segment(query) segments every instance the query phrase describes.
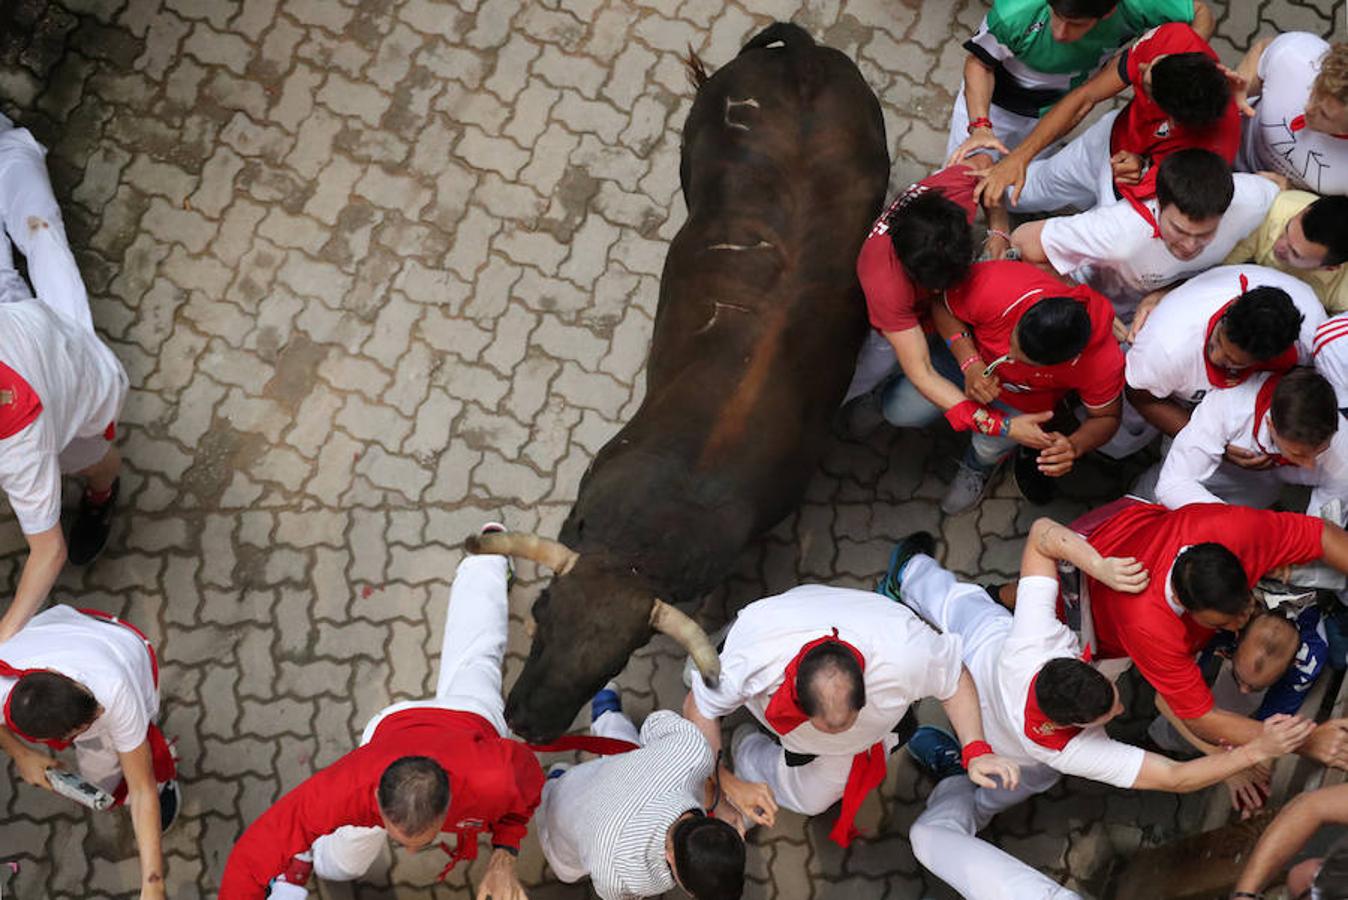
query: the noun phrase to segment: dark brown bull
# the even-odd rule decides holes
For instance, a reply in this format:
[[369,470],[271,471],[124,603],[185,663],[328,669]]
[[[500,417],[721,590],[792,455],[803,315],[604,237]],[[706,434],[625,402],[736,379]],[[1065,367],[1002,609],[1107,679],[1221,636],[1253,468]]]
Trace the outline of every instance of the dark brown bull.
[[747,543],[793,511],[816,468],[832,415],[843,396],[866,325],[854,260],[883,199],[889,170],[883,122],[877,99],[848,57],[818,44],[801,28],[778,22],[752,39],[735,59],[709,78],[695,58],[690,61],[699,90],[684,130],[680,175],[689,217],[672,242],[663,273],[644,401],[632,420],[595,456],[557,542],[528,535],[500,534],[469,540],[469,550],[526,556],[553,568],[555,577],[533,606],[536,630],[527,664],[507,700],[506,715],[515,732],[532,741],[550,740],[568,728],[579,708],[659,629],[679,639],[710,679],[719,671],[715,652],[700,628],[670,605],[693,601],[722,581]]

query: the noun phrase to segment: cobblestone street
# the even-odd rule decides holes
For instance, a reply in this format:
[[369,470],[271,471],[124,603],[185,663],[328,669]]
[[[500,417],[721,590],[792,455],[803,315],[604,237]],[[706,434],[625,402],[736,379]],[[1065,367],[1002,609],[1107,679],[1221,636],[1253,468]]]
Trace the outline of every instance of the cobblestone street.
[[[164,841],[170,898],[211,897],[234,839],[279,796],[353,747],[366,721],[386,703],[433,693],[447,591],[466,536],[488,519],[555,536],[590,458],[638,407],[665,249],[686,214],[678,190],[679,134],[693,96],[681,58],[689,47],[717,67],[771,19],[792,19],[855,59],[884,106],[893,169],[891,191],[938,165],[968,37],[986,10],[985,0],[7,0],[0,8],[0,109],[50,147],[48,161],[101,331],[126,367],[133,385],[122,423],[122,507],[107,553],[86,571],[67,568],[53,596],[121,614],[142,628],[160,650],[164,732],[178,739],[186,811]],[[940,534],[947,566],[977,580],[1000,581],[1017,570],[1022,537],[1035,515],[1006,483],[977,512],[945,519],[936,506],[958,454],[948,429],[920,433],[883,429],[863,444],[834,441],[801,509],[752,551],[701,612],[709,629],[745,602],[806,580],[871,587],[897,538],[922,527]],[[915,863],[905,834],[930,786],[900,753],[880,801],[869,800],[860,821],[871,836],[845,851],[826,840],[833,813],[808,824],[797,815],[751,837],[749,899],[953,898]],[[27,900],[135,897],[140,874],[128,815],[95,814],[21,783],[12,766],[0,783],[0,851],[2,896]],[[997,843],[1091,894],[1116,854],[1176,834],[1201,802],[1069,782],[996,820]],[[1286,29],[1344,36],[1344,7],[1329,0],[1208,0],[1220,20],[1213,46],[1232,67],[1253,38]],[[323,897],[472,897],[487,857],[435,884],[446,857],[434,848],[413,856],[389,850],[364,883],[323,888]],[[682,653],[661,637],[634,658],[620,680],[632,717],[683,702]],[[1118,492],[1135,469],[1087,461],[1049,512],[1063,521]],[[524,662],[528,608],[546,580],[525,562],[513,589],[508,685]],[[590,897],[588,887],[557,884],[531,838],[519,861],[531,900]],[[14,590],[25,543],[6,506],[0,526],[0,583]]]

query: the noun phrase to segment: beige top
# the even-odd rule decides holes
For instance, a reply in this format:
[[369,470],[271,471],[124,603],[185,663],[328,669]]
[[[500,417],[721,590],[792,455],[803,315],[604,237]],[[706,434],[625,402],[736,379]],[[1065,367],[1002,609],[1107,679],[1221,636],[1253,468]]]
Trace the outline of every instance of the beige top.
[[1284,232],[1289,221],[1318,198],[1313,193],[1297,190],[1288,190],[1280,193],[1275,199],[1264,221],[1258,228],[1237,244],[1225,260],[1226,264],[1250,262],[1278,269],[1303,281],[1313,289],[1329,313],[1348,312],[1348,265],[1310,270],[1290,268],[1280,263],[1273,253],[1274,245]]

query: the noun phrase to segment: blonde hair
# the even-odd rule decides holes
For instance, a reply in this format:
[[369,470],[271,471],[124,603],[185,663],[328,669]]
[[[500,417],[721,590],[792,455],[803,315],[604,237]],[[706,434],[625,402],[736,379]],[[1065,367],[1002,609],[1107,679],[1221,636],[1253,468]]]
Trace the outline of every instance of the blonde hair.
[[1335,43],[1321,60],[1320,71],[1312,85],[1312,93],[1326,93],[1343,103],[1348,104],[1348,43]]

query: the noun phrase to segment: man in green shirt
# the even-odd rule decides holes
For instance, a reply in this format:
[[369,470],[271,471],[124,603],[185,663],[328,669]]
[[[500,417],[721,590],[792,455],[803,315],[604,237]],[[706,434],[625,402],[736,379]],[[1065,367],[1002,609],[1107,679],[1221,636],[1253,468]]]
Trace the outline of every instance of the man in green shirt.
[[1210,38],[1214,25],[1213,15],[1202,0],[995,0],[977,33],[964,44],[968,51],[962,87],[953,109],[946,155],[954,162],[979,149],[1007,153],[1032,130],[1041,115],[1092,74],[1122,46],[1153,27],[1172,21],[1188,23],[1205,39]]

